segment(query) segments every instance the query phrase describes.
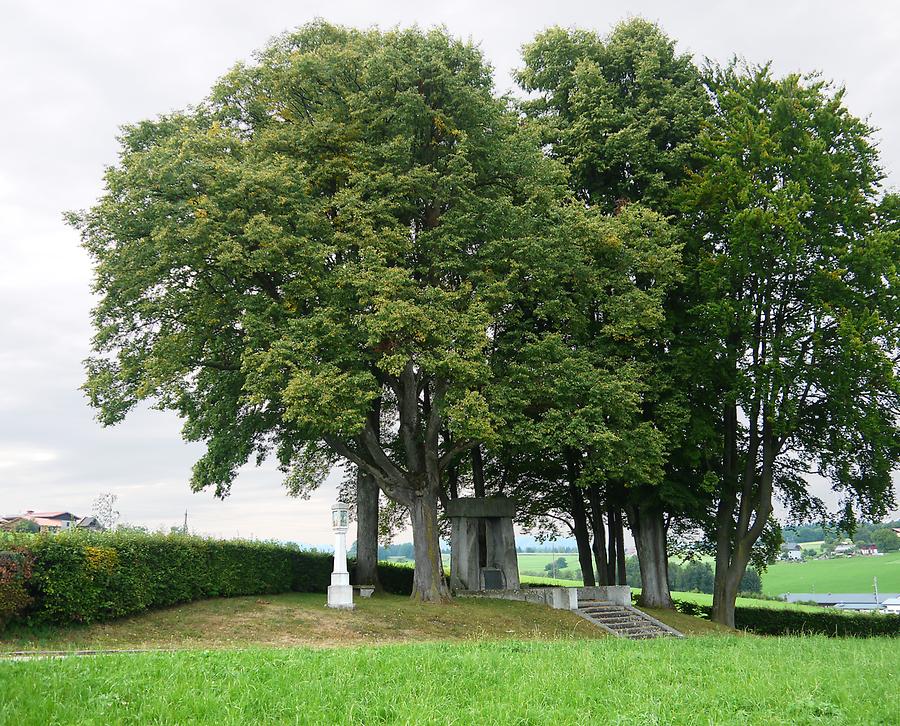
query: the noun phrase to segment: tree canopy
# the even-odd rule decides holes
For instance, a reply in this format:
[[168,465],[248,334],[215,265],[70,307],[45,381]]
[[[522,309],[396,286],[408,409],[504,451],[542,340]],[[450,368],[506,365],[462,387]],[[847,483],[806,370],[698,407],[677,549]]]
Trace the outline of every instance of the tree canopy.
[[367,499],[365,552],[377,553],[377,487],[412,521],[416,597],[433,602],[448,598],[439,547],[441,501],[458,496],[467,476],[480,497],[487,477],[518,501],[521,520],[549,532],[562,521],[575,533],[584,580],[593,581],[592,549],[601,581],[625,581],[624,522],[635,532],[646,604],[669,606],[667,548],[672,532],[701,527],[716,557],[714,616],[729,623],[746,566],[763,562],[780,540],[773,507],[779,497],[799,522],[826,515],[806,483],[811,472],[829,479],[845,505],[835,524],[851,531],[856,517],[880,518],[894,502],[890,476],[900,460],[899,298],[900,196],[885,193],[872,129],[845,108],[842,91],[813,76],[776,77],[765,64],[698,68],[658,26],[634,18],[605,35],[551,28],[525,47],[519,81],[530,97],[519,102],[495,94],[491,70],[477,47],[439,30],[358,31],[317,21],[274,39],[251,63],[237,65],[194,107],[122,128],[119,161],[105,173],[106,192],[92,209],[70,215],[95,263],[95,335],[84,388],[103,425],[117,424],[142,400],[181,416],[184,438],[206,444],[190,484],[226,497],[241,465],[275,457],[291,494],[308,494],[336,464],[345,464]]

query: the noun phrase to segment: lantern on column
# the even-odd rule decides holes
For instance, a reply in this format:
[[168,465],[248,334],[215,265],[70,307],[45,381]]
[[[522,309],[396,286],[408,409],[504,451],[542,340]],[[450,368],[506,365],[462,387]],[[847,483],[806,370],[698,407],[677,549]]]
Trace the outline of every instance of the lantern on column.
[[335,535],[334,567],[327,596],[327,606],[333,608],[350,609],[354,607],[352,587],[349,581],[349,574],[347,569],[346,548],[346,534],[349,527],[349,504],[340,501],[332,505],[332,524]]

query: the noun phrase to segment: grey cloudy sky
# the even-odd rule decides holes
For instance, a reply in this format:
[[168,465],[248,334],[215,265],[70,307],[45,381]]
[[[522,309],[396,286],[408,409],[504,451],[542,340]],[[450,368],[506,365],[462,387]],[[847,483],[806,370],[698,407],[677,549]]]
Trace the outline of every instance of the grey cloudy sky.
[[636,14],[658,22],[693,55],[723,61],[737,53],[754,62],[774,59],[777,72],[817,70],[848,87],[847,105],[877,126],[891,185],[900,181],[900,11],[896,2],[769,1],[741,2],[564,2],[502,2],[458,0],[451,2],[330,2],[120,1],[0,0],[0,85],[5,110],[0,116],[0,509],[0,514],[59,508],[86,514],[98,492],[114,492],[124,520],[153,527],[179,523],[188,508],[194,529],[220,535],[251,535],[316,543],[330,542],[327,511],[335,495],[332,482],[307,502],[287,499],[273,467],[247,468],[235,484],[231,498],[221,503],[208,493],[191,494],[186,482],[199,448],[180,441],[180,424],[173,416],[143,409],[117,428],[101,429],[78,390],[89,343],[90,265],[75,232],[62,224],[61,211],[87,207],[100,195],[102,167],[115,161],[117,126],[196,103],[235,61],[246,58],[275,34],[318,17],[352,26],[445,25],[453,34],[477,40],[496,69],[497,87],[509,90],[520,47],[548,25],[577,25],[605,32],[617,21]]

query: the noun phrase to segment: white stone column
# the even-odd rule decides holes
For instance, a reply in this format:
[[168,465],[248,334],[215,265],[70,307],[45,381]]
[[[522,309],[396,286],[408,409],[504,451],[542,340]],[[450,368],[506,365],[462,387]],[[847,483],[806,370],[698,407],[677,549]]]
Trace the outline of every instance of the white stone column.
[[332,506],[333,527],[335,532],[335,541],[334,564],[330,585],[327,592],[327,606],[332,608],[349,609],[354,608],[352,586],[350,585],[346,554],[346,537],[349,521],[349,507],[345,503],[339,502]]

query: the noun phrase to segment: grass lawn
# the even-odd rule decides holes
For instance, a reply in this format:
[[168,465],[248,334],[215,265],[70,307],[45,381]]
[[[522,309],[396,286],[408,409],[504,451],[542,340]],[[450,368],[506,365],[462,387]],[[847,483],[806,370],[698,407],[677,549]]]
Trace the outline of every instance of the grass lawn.
[[575,614],[521,602],[459,598],[446,607],[420,606],[403,596],[383,595],[369,599],[357,599],[354,611],[341,611],[325,608],[325,594],[292,593],[277,595],[211,599],[106,622],[83,626],[51,627],[35,630],[12,628],[0,635],[0,651],[153,648],[222,648],[261,645],[280,647],[307,645],[316,647],[440,640],[603,638],[605,633]]
[[[738,597],[735,604],[740,607],[755,607],[766,608],[799,610],[807,612],[819,612],[826,608],[819,607],[793,604],[780,601],[765,600]],[[673,598],[692,602],[704,605],[712,605],[713,594],[687,592],[671,592]],[[633,592],[640,592],[639,589],[633,588]]]
[[766,724],[894,724],[900,711],[900,660],[894,640],[838,640],[819,638],[704,637],[633,642],[610,638],[597,641],[442,643],[332,649],[263,649],[119,655],[0,663],[0,722],[21,725],[57,723],[252,724],[602,724]]
[[900,552],[893,552],[879,556],[862,556],[800,562],[780,562],[770,566],[762,576],[763,591],[767,594],[776,595],[793,592],[840,593],[867,593],[873,590],[873,578],[877,576],[879,592],[900,592]]

